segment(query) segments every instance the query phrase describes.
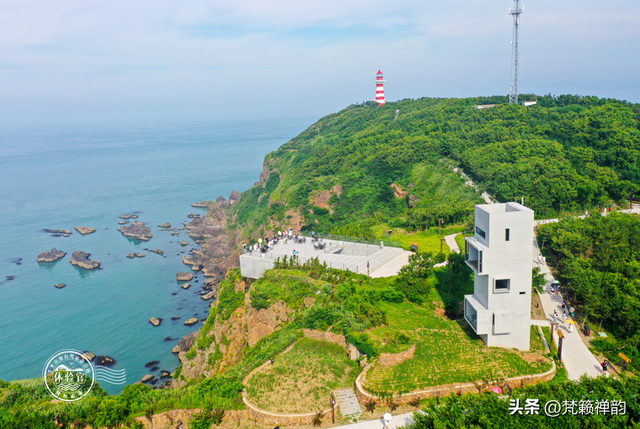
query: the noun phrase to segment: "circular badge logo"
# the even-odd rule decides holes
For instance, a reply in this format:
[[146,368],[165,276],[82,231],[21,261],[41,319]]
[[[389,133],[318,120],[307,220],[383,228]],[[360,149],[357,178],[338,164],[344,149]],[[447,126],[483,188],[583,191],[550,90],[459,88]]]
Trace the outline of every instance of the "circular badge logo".
[[55,398],[62,401],[69,402],[77,401],[85,397],[89,394],[95,383],[95,369],[91,361],[84,356],[81,352],[74,350],[65,350],[58,352],[51,356],[45,365],[43,372],[43,377],[44,383],[49,393]]

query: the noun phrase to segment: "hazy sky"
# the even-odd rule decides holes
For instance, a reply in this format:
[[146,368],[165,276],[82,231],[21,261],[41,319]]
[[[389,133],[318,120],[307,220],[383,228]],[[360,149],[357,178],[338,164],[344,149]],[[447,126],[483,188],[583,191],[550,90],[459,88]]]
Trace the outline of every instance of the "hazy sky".
[[[190,118],[238,119],[242,118],[319,117],[358,102],[375,98],[374,75],[381,68],[387,80],[385,89],[388,100],[428,96],[460,97],[509,93],[512,18],[507,14],[512,1],[462,0],[437,1],[325,0],[241,0],[215,1],[193,0],[0,0],[0,125],[35,123],[99,121],[139,121]],[[525,0],[520,30],[520,92],[593,95],[640,102],[640,2],[589,0]]]

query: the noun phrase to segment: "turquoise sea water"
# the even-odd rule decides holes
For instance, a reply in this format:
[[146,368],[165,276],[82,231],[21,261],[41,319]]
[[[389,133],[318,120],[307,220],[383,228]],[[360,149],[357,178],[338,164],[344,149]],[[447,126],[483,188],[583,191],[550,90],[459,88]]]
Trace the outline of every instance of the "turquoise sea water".
[[[204,209],[192,208],[191,203],[224,195],[226,199],[232,190],[245,191],[258,179],[264,156],[298,134],[312,122],[308,119],[242,124],[198,124],[146,127],[122,126],[63,129],[58,128],[0,130],[0,379],[9,380],[40,377],[47,358],[59,350],[70,348],[113,357],[118,361],[113,369],[126,369],[127,384],[136,382],[149,372],[143,364],[158,359],[160,368],[173,371],[180,363],[171,352],[178,339],[202,325],[187,327],[182,323],[190,317],[207,318],[208,303],[200,299],[199,292],[204,282],[201,274],[196,276],[189,290],[183,290],[175,279],[176,272],[188,270],[181,258],[196,246],[184,230],[176,237],[156,226],[167,221],[180,228],[190,213],[205,213]],[[119,216],[127,212],[139,214],[139,219],[150,227],[154,236],[149,242],[137,242],[126,238],[117,231]],[[76,249],[91,253],[91,258],[102,263],[103,270],[86,271],[70,265],[70,256]],[[37,264],[37,254],[53,247],[68,252],[66,257],[52,264]],[[45,228],[73,230],[71,237],[54,237],[44,232]],[[73,228],[80,225],[98,228],[97,232],[83,237]],[[160,327],[152,327],[148,321],[152,317],[164,318]],[[126,254],[134,252],[147,253],[145,258],[127,259]],[[105,390],[117,394],[123,387],[104,384]],[[164,250],[165,257],[144,250],[144,248]],[[55,283],[67,283],[65,289],[55,289]],[[185,247],[178,245],[183,239],[191,244]],[[164,341],[165,337],[177,338],[173,341]]]

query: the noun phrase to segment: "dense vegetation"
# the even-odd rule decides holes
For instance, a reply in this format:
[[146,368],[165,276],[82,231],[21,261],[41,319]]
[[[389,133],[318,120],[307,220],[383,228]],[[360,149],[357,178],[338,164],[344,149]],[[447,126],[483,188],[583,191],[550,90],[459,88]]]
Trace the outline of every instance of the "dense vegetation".
[[[418,429],[515,428],[534,428],[538,429],[555,428],[577,429],[590,428],[632,428],[640,425],[640,383],[638,378],[625,378],[617,379],[602,377],[592,379],[583,379],[578,383],[570,381],[544,383],[522,389],[515,389],[508,398],[491,393],[476,395],[449,396],[445,398],[429,401],[425,408],[426,414],[415,414],[415,423],[408,426],[407,429]],[[545,413],[545,406],[548,401],[557,401],[561,408],[558,415],[551,417]],[[529,407],[529,414],[524,408],[527,400],[537,400],[539,407],[536,412],[532,412],[536,407]],[[513,414],[510,401],[517,401],[520,409]]]
[[446,225],[468,219],[474,204],[480,201],[479,194],[451,169],[456,166],[462,167],[481,189],[485,189],[500,201],[524,200],[540,216],[550,216],[558,212],[582,210],[586,207],[617,202],[621,204],[633,193],[640,193],[640,152],[639,105],[614,100],[572,96],[526,96],[538,100],[538,105],[528,108],[518,105],[501,104],[489,109],[476,109],[477,104],[507,101],[503,98],[435,99],[404,100],[379,106],[373,104],[353,105],[337,113],[325,117],[266,158],[264,182],[245,193],[236,211],[239,221],[260,228],[271,218],[287,226],[294,209],[302,215],[304,228],[322,232],[334,231],[362,237],[372,234],[371,227],[382,222],[410,230],[421,230],[443,219]]
[[540,238],[549,250],[553,263],[567,287],[570,297],[575,297],[579,309],[592,325],[598,323],[614,334],[615,338],[593,340],[592,344],[602,349],[613,362],[619,361],[617,355],[621,350],[632,359],[632,364],[637,366],[640,361],[640,248],[640,216],[614,213],[604,217],[596,214],[583,219],[573,218],[563,219],[559,223],[543,225],[539,231]]

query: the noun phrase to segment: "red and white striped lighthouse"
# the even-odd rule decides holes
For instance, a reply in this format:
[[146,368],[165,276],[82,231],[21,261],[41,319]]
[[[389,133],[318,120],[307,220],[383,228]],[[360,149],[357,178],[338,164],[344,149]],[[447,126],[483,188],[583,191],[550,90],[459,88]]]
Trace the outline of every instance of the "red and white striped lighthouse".
[[379,70],[376,75],[376,96],[375,100],[378,104],[383,105],[385,104],[385,100],[383,83],[384,81],[382,72]]

